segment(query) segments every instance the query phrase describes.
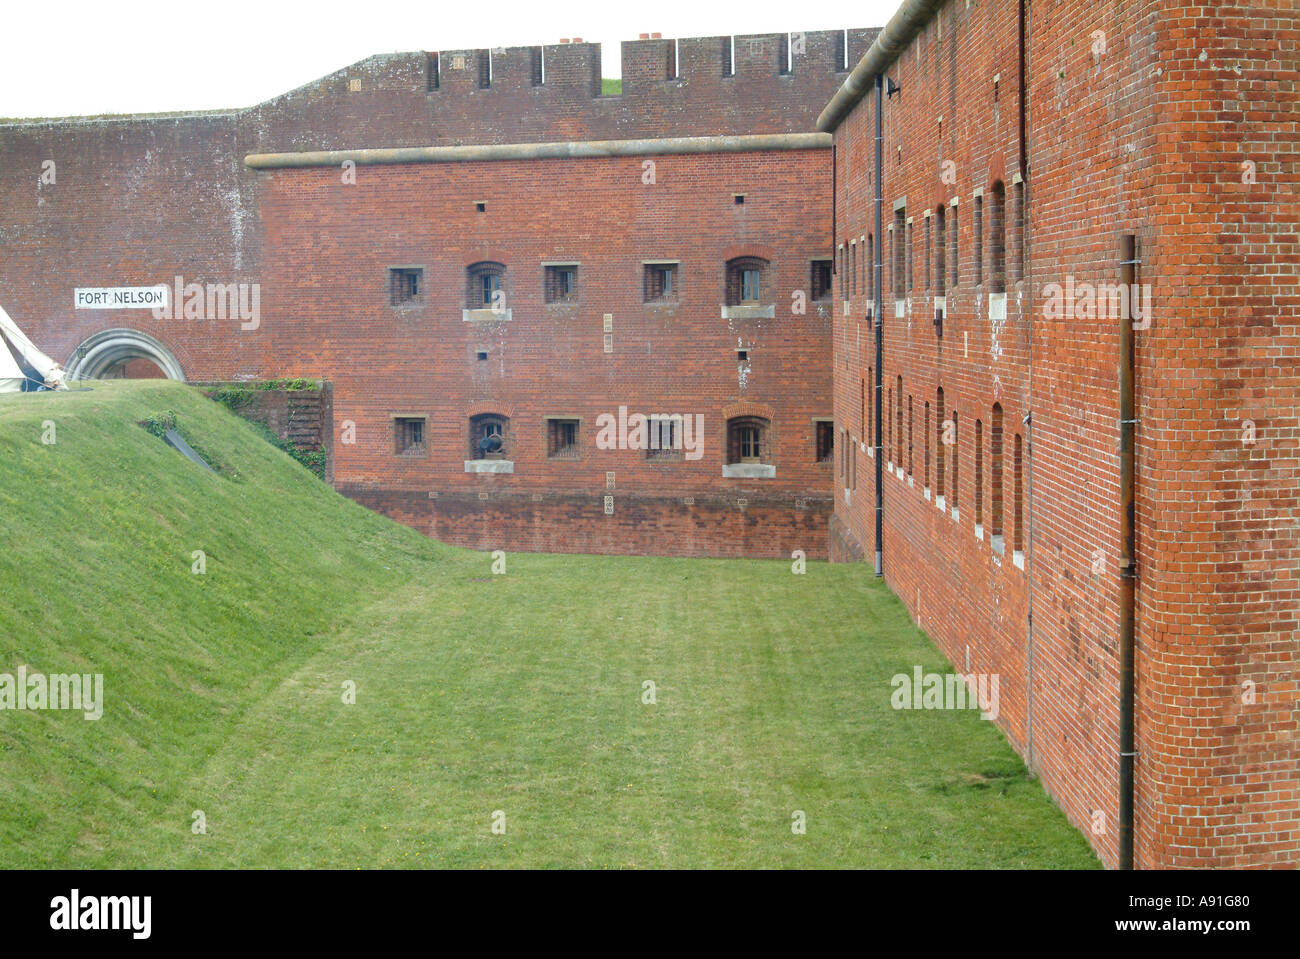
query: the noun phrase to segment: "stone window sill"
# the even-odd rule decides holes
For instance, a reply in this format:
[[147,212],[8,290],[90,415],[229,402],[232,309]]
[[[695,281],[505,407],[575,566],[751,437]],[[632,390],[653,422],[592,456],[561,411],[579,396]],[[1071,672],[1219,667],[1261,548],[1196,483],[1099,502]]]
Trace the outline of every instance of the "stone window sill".
[[514,461],[504,460],[480,459],[464,461],[464,469],[466,473],[477,473],[514,474]]
[[776,478],[776,469],[775,465],[742,463],[743,464],[723,464],[722,469],[722,477],[727,478],[743,478],[747,479]]
[[721,304],[721,319],[775,319],[775,305],[733,305]]
[[509,309],[498,311],[491,308],[482,308],[478,309],[466,309],[462,311],[464,322],[510,322],[513,312]]

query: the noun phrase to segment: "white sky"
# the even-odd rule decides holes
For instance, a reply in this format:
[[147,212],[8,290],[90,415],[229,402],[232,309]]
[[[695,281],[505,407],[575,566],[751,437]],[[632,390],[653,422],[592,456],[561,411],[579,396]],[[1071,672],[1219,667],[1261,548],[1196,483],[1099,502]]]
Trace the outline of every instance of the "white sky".
[[814,0],[750,0],[746,3],[706,4],[696,0],[500,0],[494,5],[478,2],[368,0],[283,3],[276,0],[113,0],[53,2],[7,0],[0,29],[0,118],[206,109],[250,106],[377,53],[542,44],[575,37],[603,44],[602,63],[606,78],[620,75],[619,41],[636,39],[641,32],[661,32],[665,38],[882,26],[895,11],[900,0],[866,0],[853,4]]

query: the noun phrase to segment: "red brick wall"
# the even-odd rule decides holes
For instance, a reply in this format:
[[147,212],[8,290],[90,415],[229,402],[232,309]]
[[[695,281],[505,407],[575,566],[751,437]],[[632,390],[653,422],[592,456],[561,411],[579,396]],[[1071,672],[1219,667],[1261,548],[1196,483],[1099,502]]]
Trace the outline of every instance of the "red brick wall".
[[[829,321],[824,307],[790,315],[791,290],[808,288],[809,258],[827,252],[829,152],[657,158],[657,185],[642,185],[639,160],[359,169],[355,186],[344,187],[332,169],[260,175],[242,165],[245,154],[267,151],[810,131],[819,110],[843,78],[840,31],[808,32],[782,75],[782,36],[737,37],[734,76],[723,76],[723,37],[680,41],[677,78],[667,79],[668,40],[625,44],[623,94],[600,97],[598,48],[590,43],[547,47],[545,84],[532,85],[532,47],[494,54],[492,85],[479,88],[481,51],[465,51],[465,70],[452,70],[451,52],[440,55],[436,87],[430,90],[430,54],[375,56],[254,108],[204,115],[0,123],[0,302],[44,350],[65,362],[90,334],[122,326],[151,335],[173,353],[188,379],[240,381],[302,375],[336,382],[338,416],[358,424],[357,446],[334,445],[340,484],[384,484],[388,489],[604,492],[606,471],[616,471],[618,490],[636,495],[764,497],[786,503],[795,527],[795,498],[823,499],[829,467],[813,463],[813,416],[830,416]],[[259,284],[262,327],[244,331],[238,319],[156,319],[147,311],[73,311],[74,287],[170,284],[177,275],[187,282]],[[594,417],[624,404],[636,412],[701,413],[707,428],[704,459],[653,465],[635,451],[594,455]],[[724,407],[742,399],[772,408],[775,480],[723,480]],[[720,315],[723,260],[752,247],[771,258],[777,320],[722,321]],[[466,416],[482,403],[510,409],[517,471],[513,476],[469,476],[463,472]],[[506,261],[515,320],[507,326],[471,326],[460,321],[465,263],[483,257]],[[640,259],[680,257],[684,297],[675,309],[643,307]],[[386,265],[427,263],[429,310],[391,311],[385,299]],[[581,294],[576,311],[540,303],[542,259],[581,260]],[[414,410],[430,415],[431,455],[420,462],[393,457],[390,413]],[[545,414],[583,416],[586,452],[578,463],[545,459]],[[709,519],[702,528],[728,531],[703,551],[729,552],[740,535],[732,519]],[[875,31],[851,30],[848,63],[864,53]],[[824,552],[824,509],[804,548],[811,556]],[[615,314],[614,353],[602,353],[602,316]],[[772,542],[751,546],[761,556],[786,549],[784,534],[774,529]],[[685,551],[674,532],[657,536],[655,551]],[[46,159],[55,161],[55,183],[38,183]],[[487,215],[473,214],[474,199],[490,201]],[[575,529],[572,546],[595,541]],[[735,349],[752,351],[742,370]]]
[[[546,84],[531,85],[532,47],[508,48],[495,57],[492,87],[479,89],[477,58],[487,51],[467,51],[464,71],[451,70],[451,52],[442,54],[439,86],[429,90],[430,53],[376,55],[255,107],[238,110],[182,115],[4,122],[0,132],[0,303],[48,354],[65,361],[91,333],[118,327],[137,329],[159,339],[174,353],[189,379],[254,379],[267,375],[261,354],[233,321],[156,321],[145,311],[72,311],[74,287],[170,284],[177,275],[198,283],[268,283],[262,256],[264,233],[259,221],[258,176],[241,162],[251,152],[796,132],[812,131],[819,110],[847,74],[836,69],[843,31],[809,31],[788,75],[779,74],[781,34],[736,38],[735,76],[722,77],[722,37],[680,40],[678,80],[666,79],[666,40],[633,41],[624,45],[624,93],[599,97],[599,45],[578,44],[546,46]],[[849,64],[867,50],[876,30],[848,30]],[[45,161],[54,161],[54,183],[41,183]],[[665,65],[660,77],[651,64]]]
[[[1015,5],[948,3],[888,72],[903,88],[885,107],[885,218],[904,194],[914,230],[916,284],[909,317],[896,318],[886,256],[884,403],[900,374],[915,406],[914,485],[885,474],[885,578],[958,667],[1002,674],[1002,728],[1108,864],[1116,862],[1119,607],[1118,318],[1056,318],[1045,313],[1047,283],[1119,283],[1122,236],[1137,235],[1141,280],[1154,288],[1152,327],[1136,332],[1138,585],[1136,858],[1139,866],[1280,865],[1298,862],[1296,640],[1296,326],[1295,170],[1285,155],[1295,136],[1295,13],[1273,4],[1233,5],[1209,22],[1192,6],[1062,3],[1030,16],[1028,116],[1030,179],[1028,279],[1009,278],[1006,324],[988,319],[992,184],[1005,182],[1011,223],[1018,153],[1017,14]],[[838,130],[840,238],[870,233],[872,101],[868,98]],[[959,522],[923,496],[923,403],[942,385],[946,407],[959,413]],[[865,293],[858,293],[847,319],[836,309],[834,369],[837,423],[861,438],[860,387],[873,362]],[[924,210],[959,197],[960,284],[949,288],[943,338],[936,338],[924,276]],[[837,496],[832,550],[844,556],[874,550],[871,458],[859,453],[856,490]],[[1033,450],[1026,445],[1026,491],[1032,469],[1032,550],[1025,572],[1012,565],[1012,438],[1033,409]],[[1004,408],[1007,553],[990,550],[990,411],[995,400]],[[975,418],[983,420],[985,541],[973,537]],[[973,192],[984,189],[984,285],[975,284]],[[1252,447],[1240,442],[1244,419],[1254,419],[1259,439]],[[1241,184],[1245,159],[1255,160],[1259,184]],[[1032,753],[1027,689],[1033,648]],[[1255,704],[1241,702],[1245,680],[1255,682]],[[1018,250],[1013,229],[1006,258],[1010,270]]]
[[[1142,446],[1139,467],[1148,477],[1140,513],[1142,627],[1139,743],[1149,770],[1139,809],[1152,824],[1142,837],[1147,860],[1160,865],[1275,865],[1300,863],[1300,685],[1300,590],[1300,402],[1300,255],[1297,251],[1300,175],[1296,165],[1300,31],[1296,6],[1287,0],[1219,4],[1211,21],[1194,3],[1170,3],[1153,22],[1161,71],[1155,87],[1154,164],[1150,174],[1158,200],[1145,211],[1151,235],[1149,272],[1155,285],[1156,305],[1151,332],[1139,335]],[[1254,423],[1254,442],[1248,442],[1246,420]],[[1252,703],[1243,691],[1246,682],[1254,683]]]
[[[524,493],[497,489],[441,493],[434,497],[423,491],[391,490],[344,484],[337,487],[348,497],[442,541],[477,550],[709,557],[790,559],[797,549],[809,559],[824,559],[830,501],[824,496],[807,497],[792,509],[789,500],[754,495],[667,497],[618,490],[583,493]],[[604,513],[604,495],[614,497],[613,514]]]
[[[561,530],[548,538],[549,549],[605,548],[609,534],[589,531],[579,513],[603,503],[609,471],[615,473],[616,500],[696,496],[781,502],[793,515],[797,499],[823,502],[831,465],[816,462],[814,417],[830,417],[829,305],[811,303],[804,314],[792,313],[793,291],[808,291],[811,259],[828,255],[829,196],[814,186],[829,178],[830,151],[657,157],[654,184],[646,184],[639,157],[361,167],[356,185],[344,185],[333,168],[268,171],[261,185],[270,277],[259,338],[271,376],[327,376],[334,382],[335,479],[345,490],[368,484],[420,493],[563,494],[585,504],[574,516],[572,538]],[[701,415],[704,425],[702,458],[656,462],[639,450],[597,450],[597,418],[622,406],[632,412]],[[745,403],[768,414],[774,479],[725,479],[726,418]],[[758,253],[770,260],[772,319],[722,319],[726,260],[742,253]],[[469,417],[483,411],[508,416],[507,452],[514,474],[467,474]],[[466,266],[486,260],[504,263],[509,322],[465,322]],[[674,521],[649,524],[654,537],[634,539],[611,550],[732,555],[738,520],[710,515],[698,528],[718,530],[718,542],[682,545]],[[642,260],[680,259],[676,306],[643,303]],[[750,540],[749,556],[793,550],[825,555],[824,509],[814,527],[794,516],[791,529],[817,533],[790,546],[777,524],[768,543]],[[389,301],[386,269],[393,265],[422,265],[426,292],[420,306],[395,308]],[[580,417],[579,458],[570,461],[548,458],[546,416]],[[578,262],[577,302],[546,304],[543,279],[545,261]],[[427,416],[425,455],[414,457],[396,454],[392,415]],[[612,315],[612,353],[604,350],[604,316]],[[630,514],[620,505],[609,528],[623,528]],[[355,423],[355,444],[342,442],[342,428]],[[708,512],[699,504],[685,519]]]
[[[256,123],[265,125],[283,150],[328,148],[535,142],[569,140],[798,132],[812,130],[816,116],[848,73],[839,69],[844,31],[804,32],[802,53],[792,55],[792,73],[782,74],[784,34],[735,36],[734,73],[724,77],[724,50],[730,49],[729,37],[685,38],[678,41],[676,78],[667,77],[673,39],[629,41],[622,44],[622,94],[600,96],[601,46],[593,43],[386,55],[372,57],[258,107]],[[856,62],[873,41],[876,30],[848,30],[849,66]],[[533,84],[533,59],[539,49],[544,53],[546,83]],[[482,61],[491,56],[492,86],[480,88]],[[431,63],[438,63],[438,88],[428,89]],[[453,68],[457,56],[464,57],[464,69]]]

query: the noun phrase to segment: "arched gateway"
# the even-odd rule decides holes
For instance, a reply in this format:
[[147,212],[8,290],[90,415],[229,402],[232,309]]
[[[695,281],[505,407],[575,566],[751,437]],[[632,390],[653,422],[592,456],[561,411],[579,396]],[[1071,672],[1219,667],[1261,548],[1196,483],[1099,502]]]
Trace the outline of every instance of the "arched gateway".
[[111,329],[94,334],[81,343],[74,352],[66,367],[67,379],[122,378],[128,375],[127,367],[132,361],[145,360],[152,362],[168,379],[184,381],[186,377],[177,359],[165,345],[147,334],[129,329]]

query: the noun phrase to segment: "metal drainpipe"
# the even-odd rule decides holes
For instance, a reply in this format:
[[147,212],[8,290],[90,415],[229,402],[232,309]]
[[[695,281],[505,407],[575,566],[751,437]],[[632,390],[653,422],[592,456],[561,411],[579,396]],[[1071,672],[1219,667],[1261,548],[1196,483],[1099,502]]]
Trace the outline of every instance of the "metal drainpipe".
[[838,146],[832,145],[832,228],[831,235],[832,275],[839,275],[839,257],[836,251],[837,229],[837,201],[838,197],[837,176],[837,164]]
[[1024,289],[1029,293],[1030,317],[1027,349],[1029,400],[1025,426],[1027,458],[1026,469],[1026,482],[1028,533],[1026,539],[1027,623],[1027,675],[1026,764],[1031,775],[1035,769],[1033,708],[1035,667],[1033,616],[1034,557],[1033,486],[1034,460],[1033,425],[1033,303],[1032,258],[1030,254],[1031,218],[1031,186],[1029,181],[1027,84],[1029,47],[1029,24],[1026,0],[1019,1],[1020,56],[1019,61],[1019,168],[1022,180],[1021,191],[1023,233],[1021,237]]
[[875,393],[874,416],[875,450],[875,573],[877,577],[883,576],[883,448],[882,444],[883,336],[882,250],[883,246],[882,219],[883,191],[883,74],[877,73],[874,78],[875,94],[875,155],[874,160],[875,196],[874,229],[875,235],[873,273],[875,326]]
[[[1119,379],[1120,455],[1120,590],[1119,841],[1119,869],[1133,869],[1134,773],[1135,750],[1134,719],[1135,697],[1135,586],[1136,576],[1135,537],[1135,428],[1134,337],[1131,319],[1122,316],[1120,334]],[[1125,290],[1133,290],[1137,264],[1136,237],[1131,248],[1126,243],[1122,274]]]

